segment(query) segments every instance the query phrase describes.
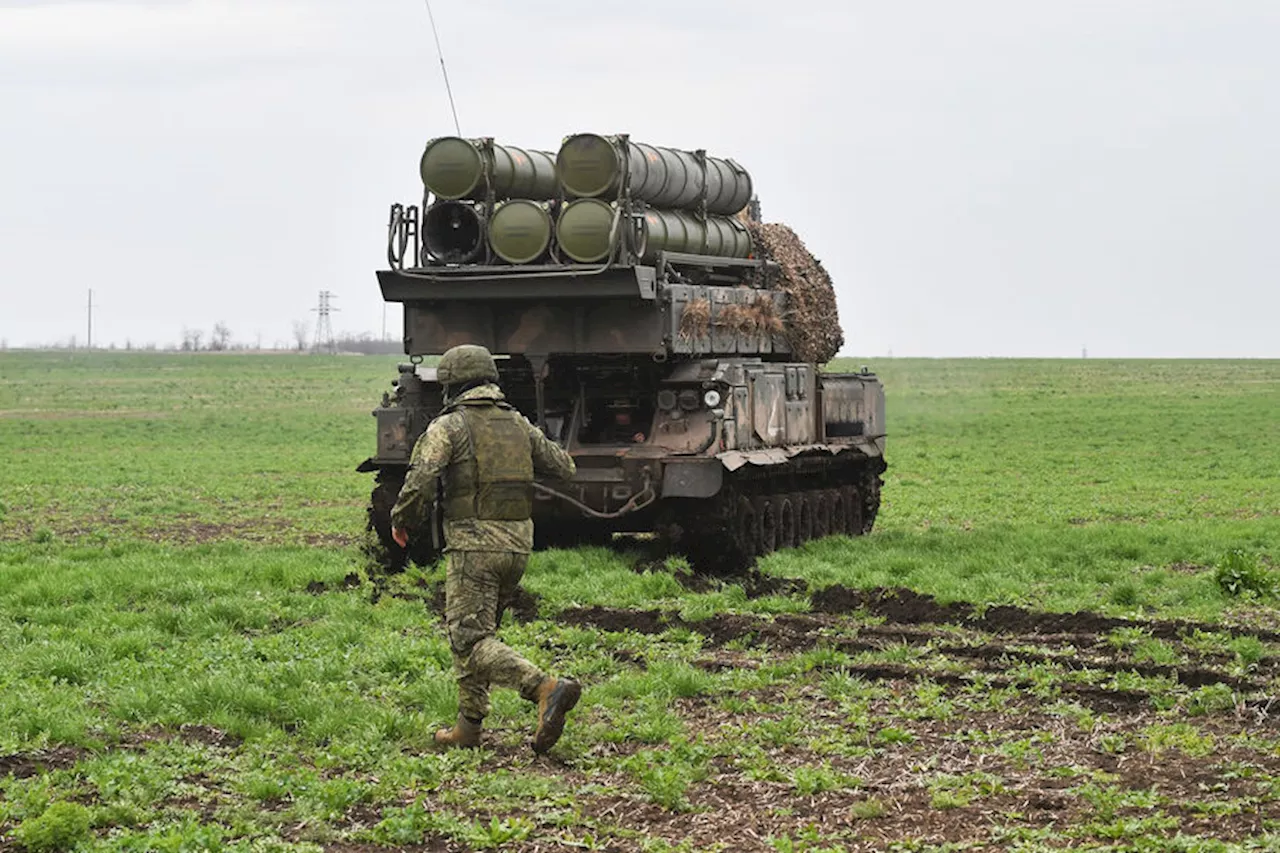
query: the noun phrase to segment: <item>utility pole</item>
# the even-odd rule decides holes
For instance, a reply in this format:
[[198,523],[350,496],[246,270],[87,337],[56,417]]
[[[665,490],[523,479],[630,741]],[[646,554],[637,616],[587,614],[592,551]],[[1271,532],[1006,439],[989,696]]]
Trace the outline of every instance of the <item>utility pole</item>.
[[324,290],[319,293],[319,303],[317,307],[311,310],[317,313],[317,323],[314,343],[312,349],[313,354],[322,350],[332,354],[336,354],[336,345],[333,335],[330,318],[331,312],[341,310],[330,306],[333,295],[330,291]]
[[93,330],[93,291],[91,287],[88,291],[87,318],[87,349],[92,350],[93,342],[92,336]]

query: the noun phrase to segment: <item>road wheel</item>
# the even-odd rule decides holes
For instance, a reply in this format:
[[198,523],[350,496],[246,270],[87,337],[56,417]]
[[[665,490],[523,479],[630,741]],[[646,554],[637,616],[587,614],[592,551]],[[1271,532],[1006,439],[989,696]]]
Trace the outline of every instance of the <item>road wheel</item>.
[[777,548],[778,523],[777,506],[772,496],[763,496],[755,498],[754,507],[756,512],[758,553],[762,555],[772,553]]
[[[862,532],[867,533],[871,532],[877,516],[881,500],[880,494],[883,481],[878,471],[872,471],[864,479],[861,491],[862,505],[862,514],[861,521],[863,528]],[[884,467],[881,461],[879,470],[883,471]]]
[[797,520],[795,506],[792,495],[783,493],[776,498],[778,510],[778,537],[777,544],[779,549],[792,548],[796,546]]
[[839,489],[827,490],[830,519],[829,532],[833,535],[842,535],[848,532],[847,524],[848,518],[845,497]]
[[796,512],[796,545],[798,546],[814,538],[814,509],[810,493],[804,492],[799,492],[792,495],[792,499]]
[[409,552],[394,542],[391,535],[391,513],[403,484],[403,478],[386,471],[380,471],[370,497],[370,502],[367,508],[367,523],[366,528],[369,533],[364,546],[370,576],[403,572],[409,560]]
[[373,601],[378,600],[386,586],[389,575],[403,572],[410,562],[425,566],[434,564],[441,555],[434,546],[429,531],[414,531],[407,549],[401,547],[391,538],[391,514],[403,483],[404,471],[393,469],[379,470],[367,510],[367,523],[361,550],[364,556],[364,567],[373,587]]
[[864,534],[862,516],[862,499],[856,487],[852,486],[844,486],[840,491],[845,504],[846,520],[846,532],[851,536]]
[[740,497],[737,502],[736,535],[738,548],[748,561],[760,553],[758,519],[756,507],[752,500],[745,497]]
[[830,535],[830,505],[828,493],[824,490],[813,490],[808,493],[812,509],[814,530],[813,537],[819,539]]

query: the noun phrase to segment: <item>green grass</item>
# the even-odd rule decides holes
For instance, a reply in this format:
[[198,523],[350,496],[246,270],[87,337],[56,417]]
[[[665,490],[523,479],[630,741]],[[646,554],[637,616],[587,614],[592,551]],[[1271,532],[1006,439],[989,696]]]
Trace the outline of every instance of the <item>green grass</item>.
[[1158,522],[1274,518],[1280,505],[1280,418],[1280,363],[1273,361],[1122,361],[890,360],[876,365],[888,392],[891,473],[884,530],[1038,523]]
[[[773,849],[844,849],[898,814],[966,825],[974,840],[1040,849],[1042,824],[1017,814],[1026,780],[1071,774],[1070,786],[1049,785],[1071,815],[1047,840],[1139,849],[1141,839],[1216,838],[1188,815],[1256,813],[1259,836],[1280,830],[1280,741],[1247,721],[1279,687],[1276,643],[1248,632],[1275,625],[1280,546],[1280,362],[888,361],[875,365],[889,388],[889,468],[877,532],[865,538],[834,537],[762,561],[762,571],[823,586],[905,587],[950,601],[1153,619],[1186,618],[1219,625],[1170,639],[1128,627],[1099,636],[1097,669],[1074,648],[1023,641],[1020,657],[983,667],[958,652],[999,639],[940,625],[932,638],[862,635],[876,620],[848,618],[798,650],[757,646],[751,637],[718,645],[689,627],[645,635],[565,625],[555,615],[582,605],[661,610],[691,622],[729,611],[754,619],[809,610],[805,594],[759,596],[729,580],[696,594],[679,583],[678,564],[651,566],[644,553],[591,548],[535,554],[525,584],[540,600],[540,620],[506,626],[503,636],[543,666],[584,679],[589,688],[552,762],[533,762],[526,743],[533,712],[511,693],[496,693],[485,750],[442,756],[428,749],[432,731],[456,712],[449,653],[437,618],[423,605],[441,571],[430,566],[403,577],[374,605],[367,586],[345,589],[343,578],[362,569],[357,547],[370,481],[353,469],[373,448],[372,408],[394,375],[395,358],[30,353],[0,352],[0,848],[317,850],[337,843],[399,846],[436,838],[466,849],[514,847],[535,840],[566,849],[712,849],[724,839],[680,836],[723,785],[841,804],[841,829],[820,830],[803,809],[777,805]],[[1105,774],[1114,760],[1218,762],[1223,790],[1150,796]],[[1128,691],[1136,716],[1081,706],[1091,691]],[[1174,673],[1191,665],[1252,683],[1181,684]],[[668,814],[669,834],[627,822],[644,814]],[[941,843],[900,827],[902,849]],[[17,773],[10,755],[47,766]]]
[[152,535],[188,541],[212,537],[301,542],[348,536],[358,524],[369,478],[353,470],[373,449],[373,420],[369,415],[395,375],[395,358],[311,358],[304,356],[210,356],[38,353],[0,353],[0,453],[6,461],[0,473],[0,537],[28,536],[45,529],[60,537],[99,540]]

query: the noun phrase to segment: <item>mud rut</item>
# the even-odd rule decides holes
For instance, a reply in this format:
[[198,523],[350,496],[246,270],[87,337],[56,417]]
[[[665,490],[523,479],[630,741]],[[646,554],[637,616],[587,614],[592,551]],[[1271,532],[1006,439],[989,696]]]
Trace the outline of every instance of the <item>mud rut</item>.
[[[1278,633],[1185,622],[1126,620],[1090,613],[1056,614],[1003,606],[979,610],[963,603],[945,605],[909,590],[855,590],[837,586],[814,593],[810,613],[764,617],[728,614],[688,622],[666,612],[595,607],[564,610],[556,621],[603,631],[652,635],[678,627],[701,635],[703,652],[693,664],[710,671],[756,667],[819,648],[845,652],[853,661],[815,667],[816,677],[743,695],[760,709],[733,714],[717,696],[677,700],[675,707],[691,736],[700,734],[711,740],[782,718],[787,709],[801,708],[806,719],[840,726],[843,711],[819,686],[823,669],[835,669],[887,689],[869,708],[870,718],[910,728],[915,741],[856,759],[816,753],[802,743],[777,747],[769,758],[779,769],[826,763],[861,779],[858,789],[800,795],[789,782],[755,781],[730,759],[717,758],[709,778],[689,789],[691,811],[677,814],[637,798],[582,798],[583,811],[630,831],[740,850],[773,850],[767,839],[817,830],[847,850],[878,849],[906,837],[936,843],[966,842],[983,849],[1004,849],[995,827],[1032,832],[1056,827],[1054,846],[1100,843],[1099,837],[1069,831],[1099,814],[1071,789],[1089,783],[1088,773],[1108,774],[1102,787],[1158,791],[1164,817],[1177,826],[1143,825],[1155,808],[1119,807],[1111,816],[1117,825],[1128,819],[1143,837],[1194,835],[1226,840],[1245,839],[1280,827],[1280,789],[1262,798],[1251,773],[1280,776],[1280,700],[1272,696],[1280,679],[1280,656],[1265,655],[1247,668],[1233,667],[1234,657],[1195,641],[1196,631],[1280,641]],[[1233,705],[1161,717],[1158,694],[1113,683],[1130,674],[1161,680],[1180,702],[1197,688],[1222,684],[1237,696]],[[992,773],[1003,779],[1003,789],[961,808],[939,809],[926,783],[938,773],[962,774]],[[1134,748],[1151,726],[1189,722],[1217,744],[1207,756],[1193,757],[1176,749],[1149,751]],[[1172,666],[1140,661],[1108,639],[1116,629],[1139,629],[1175,650],[1182,662]],[[933,685],[943,701],[958,700],[954,717],[902,722],[903,703],[923,684]],[[998,754],[999,745],[1052,735],[1035,747],[1041,766]],[[998,710],[976,710],[967,700],[1004,688],[1013,698]],[[1089,731],[1049,707],[1067,702],[1097,717]],[[1055,672],[1052,690],[1017,672],[1030,664]],[[855,805],[870,798],[885,804],[885,814],[865,820],[854,816]],[[907,663],[859,662],[857,656],[895,650]],[[758,576],[761,595],[798,583]],[[625,665],[645,668],[644,654],[614,654]],[[1105,747],[1108,738],[1127,738],[1129,749],[1114,753]],[[1214,806],[1234,798],[1247,805],[1229,814]],[[1043,771],[1064,766],[1081,770],[1078,779]],[[524,851],[559,849],[553,844],[529,844]],[[1270,745],[1260,750],[1247,746],[1250,736]],[[623,744],[598,747],[619,752],[637,749]],[[568,768],[549,770],[563,777]]]
[[[692,844],[692,849],[776,851],[770,839],[816,833],[825,839],[814,849],[881,850],[904,839],[990,850],[1007,849],[1016,833],[1052,832],[1052,847],[1124,842],[1072,829],[1099,817],[1080,787],[1159,792],[1159,814],[1177,826],[1151,824],[1154,807],[1119,806],[1105,832],[1119,832],[1127,820],[1142,839],[1185,835],[1239,842],[1280,827],[1280,780],[1268,796],[1255,776],[1280,779],[1280,701],[1272,696],[1280,679],[1280,656],[1267,654],[1245,669],[1233,668],[1234,656],[1195,643],[1196,632],[1280,642],[1280,632],[1181,621],[1120,619],[1093,613],[1047,613],[1006,606],[981,609],[900,589],[857,590],[836,585],[812,593],[810,612],[767,617],[729,613],[687,622],[671,612],[593,607],[568,609],[552,617],[558,623],[606,632],[654,635],[680,628],[702,636],[702,651],[693,664],[709,672],[755,668],[822,648],[845,653],[854,660],[816,666],[794,682],[741,693],[748,710],[728,711],[723,694],[677,699],[672,707],[690,737],[723,743],[799,709],[808,723],[835,731],[847,726],[845,712],[821,687],[822,676],[835,670],[887,689],[866,711],[876,725],[907,728],[913,740],[848,757],[816,750],[805,739],[769,748],[768,761],[784,778],[800,767],[824,765],[860,780],[856,787],[802,795],[789,780],[755,778],[731,757],[712,758],[707,778],[689,787],[687,811],[672,811],[650,802],[630,776],[591,769],[596,760],[626,757],[653,744],[597,742],[584,760],[535,759],[532,764],[520,733],[490,736],[488,769],[538,774],[573,792],[580,818],[610,830],[597,850],[641,850],[639,841],[611,840],[620,833]],[[1238,698],[1231,707],[1160,717],[1154,692],[1117,686],[1116,679],[1134,675],[1160,680],[1180,702],[1197,689],[1221,684]],[[1210,754],[1196,757],[1173,749],[1154,752],[1137,748],[1149,726],[1188,721],[1217,744]],[[956,809],[937,807],[928,780],[976,773],[997,776],[1003,788]],[[1136,630],[1166,643],[1182,659],[1178,666],[1139,661],[1108,639],[1118,629]],[[927,684],[956,709],[945,719],[903,717],[914,691]],[[502,847],[526,853],[581,849],[581,844],[551,824],[539,824],[537,839]],[[809,592],[803,581],[751,573],[741,581],[749,597]],[[620,648],[611,653],[622,666],[647,669],[645,651]],[[1097,717],[1087,730],[1052,706],[1065,702]],[[1051,690],[1016,672],[1029,665],[1054,672]],[[1032,760],[1000,754],[1001,745],[1035,742]],[[529,813],[491,811],[480,805],[466,815],[481,822]],[[995,690],[1013,697],[997,709],[972,707]],[[883,804],[883,815],[859,819],[855,810],[870,799]],[[538,617],[538,603],[532,599],[515,608],[521,622]],[[435,838],[417,850],[462,851],[467,848]],[[907,662],[858,661],[889,649]],[[1126,739],[1128,748],[1117,753],[1106,748],[1109,737]],[[332,851],[373,851],[373,846],[334,845]],[[682,580],[696,588],[715,583],[693,575]],[[1222,812],[1230,802],[1245,804],[1231,814]],[[604,785],[626,793],[596,793]],[[1247,737],[1267,746],[1250,748]]]
[[[680,627],[700,634],[709,653],[695,663],[710,671],[745,665],[742,659],[724,656],[720,651],[726,644],[746,645],[788,655],[821,647],[854,655],[903,647],[918,650],[920,659],[912,664],[842,663],[838,669],[873,681],[922,680],[964,687],[979,679],[988,687],[1033,688],[1034,682],[1006,675],[1012,663],[1047,664],[1060,668],[1065,675],[1134,673],[1147,678],[1158,678],[1192,689],[1220,683],[1243,695],[1243,710],[1256,709],[1261,722],[1280,728],[1280,701],[1273,716],[1266,712],[1272,680],[1280,678],[1280,657],[1261,658],[1245,677],[1225,671],[1230,659],[1225,655],[1203,652],[1180,641],[1195,630],[1245,634],[1196,623],[1123,620],[1087,613],[1061,614],[1037,613],[1013,607],[992,608],[980,616],[966,605],[938,605],[932,598],[906,590],[859,591],[836,586],[814,595],[814,612],[769,618],[728,613],[690,622],[657,610],[638,611],[598,607],[569,609],[557,617],[562,623],[605,630],[654,634]],[[1062,696],[1101,712],[1152,709],[1153,693],[1068,681],[1060,685]],[[1168,641],[1188,663],[1165,665],[1133,660],[1108,641],[1107,633],[1118,628],[1136,628]],[[861,624],[847,616],[854,611],[887,620],[882,624]],[[1261,639],[1280,639],[1274,632],[1246,632]],[[957,633],[958,627],[978,629]]]
[[[800,737],[767,745],[765,758],[774,778],[754,774],[732,750],[720,750],[709,762],[706,777],[689,786],[685,811],[656,806],[612,760],[655,746],[627,740],[594,742],[585,756],[531,758],[522,732],[488,732],[485,769],[542,776],[575,798],[570,828],[526,808],[460,807],[456,800],[424,801],[481,822],[519,816],[538,826],[531,839],[501,847],[526,853],[583,849],[582,832],[602,827],[599,851],[641,850],[640,838],[662,838],[699,849],[774,851],[770,838],[820,836],[815,849],[880,850],[903,839],[989,850],[1008,849],[1020,834],[1045,834],[1051,848],[1126,843],[1122,835],[1098,835],[1077,828],[1099,820],[1098,791],[1156,792],[1158,805],[1119,804],[1106,813],[1108,831],[1150,841],[1182,834],[1237,842],[1280,828],[1280,700],[1272,701],[1280,676],[1280,658],[1270,650],[1247,668],[1196,638],[1196,631],[1280,642],[1280,633],[1186,622],[1126,620],[1089,613],[1062,614],[941,602],[908,590],[858,590],[835,586],[812,593],[810,612],[766,617],[728,613],[686,622],[670,612],[592,607],[563,610],[554,621],[601,631],[653,635],[680,627],[704,638],[696,666],[712,672],[772,665],[819,648],[843,652],[853,659],[821,664],[787,682],[739,692],[731,706],[723,693],[678,699],[670,706],[692,740],[747,745],[751,733],[798,713],[807,727]],[[849,710],[823,686],[823,677],[835,669],[873,686],[862,717],[873,725],[860,750],[819,749],[820,737],[848,733]],[[1239,698],[1232,706],[1160,716],[1153,693],[1114,685],[1113,677],[1128,673],[1160,679],[1180,702],[1197,688],[1222,684]],[[1150,726],[1189,722],[1215,745],[1205,756],[1137,748]],[[1002,784],[963,805],[939,808],[929,785],[941,775],[987,774]],[[60,746],[38,753],[0,757],[0,771],[23,779],[76,764],[84,751]],[[1176,666],[1138,661],[1108,639],[1116,629],[1138,629],[1172,647],[1183,661]],[[790,779],[797,768],[821,765],[858,780],[858,784],[802,795]],[[218,730],[192,725],[153,737],[199,741],[215,749],[234,750],[238,742]],[[804,582],[752,574],[743,580],[749,596],[806,593]],[[913,699],[924,686],[954,707],[954,714],[922,715],[911,711]],[[379,821],[379,810],[358,806],[333,825],[356,831]],[[623,667],[647,668],[643,641],[634,652],[620,647],[612,654]],[[464,851],[465,847],[445,838],[429,838],[405,850]],[[1054,672],[1051,691],[1017,671],[1028,664]],[[890,726],[910,732],[910,741],[874,742],[869,733]],[[1053,706],[1064,703],[1095,715],[1088,728]],[[389,849],[365,843],[333,842],[324,849],[351,852]],[[514,605],[522,621],[539,617],[535,599]],[[858,808],[872,800],[882,805],[882,813],[859,818]],[[890,650],[898,662],[858,660]],[[1118,737],[1130,745],[1118,752],[1106,745]],[[120,748],[145,748],[151,734]],[[420,597],[430,607],[435,591],[423,589]],[[591,726],[592,708],[574,723]],[[1028,743],[1028,755],[1005,748]],[[359,579],[352,575],[336,587],[349,588]],[[999,691],[1005,699],[983,702]]]

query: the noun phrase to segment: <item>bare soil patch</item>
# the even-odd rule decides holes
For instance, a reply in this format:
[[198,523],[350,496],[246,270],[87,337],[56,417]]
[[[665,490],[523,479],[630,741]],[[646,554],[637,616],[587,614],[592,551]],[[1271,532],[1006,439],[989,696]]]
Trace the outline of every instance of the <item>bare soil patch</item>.
[[1019,607],[1003,605],[980,610],[965,602],[939,603],[934,597],[903,588],[864,590],[835,585],[813,592],[812,609],[817,612],[834,613],[866,612],[896,622],[912,624],[920,623],[957,624],[997,633],[1080,634],[1100,634],[1123,628],[1141,628],[1157,638],[1174,639],[1197,630],[1251,636],[1270,641],[1280,640],[1280,632],[1265,630],[1251,630],[1220,624],[1209,624],[1178,620],[1136,620],[1105,616],[1091,612],[1057,613],[1030,611]]
[[78,747],[60,746],[41,751],[0,756],[0,775],[12,775],[16,778],[29,778],[42,773],[72,767],[86,755],[86,751]]
[[[671,612],[593,607],[568,609],[557,616],[563,623],[608,631],[653,634],[680,627],[703,635],[708,652],[694,664],[712,673],[743,665],[741,661],[725,657],[720,650],[729,642],[783,654],[827,647],[854,656],[853,662],[838,664],[839,669],[872,681],[928,681],[960,689],[980,681],[989,688],[1035,689],[1028,667],[1054,674],[1054,690],[1081,705],[1102,713],[1131,713],[1154,705],[1161,684],[1190,690],[1221,685],[1239,697],[1229,713],[1249,713],[1269,725],[1280,725],[1280,708],[1271,714],[1270,681],[1280,677],[1280,659],[1263,657],[1247,671],[1228,671],[1229,658],[1185,642],[1198,627],[1195,623],[1116,619],[1092,613],[1039,613],[1014,607],[988,608],[984,613],[965,603],[940,604],[930,597],[905,590],[852,590],[840,587],[816,594],[811,614],[785,614],[770,618],[745,614],[722,614],[690,622]],[[1112,630],[1138,627],[1148,635],[1162,638],[1181,660],[1168,664],[1136,659],[1127,649],[1107,641]],[[885,661],[884,654],[901,647],[917,649],[908,661]],[[877,625],[862,625],[853,614],[869,612],[888,621]],[[868,661],[856,659],[866,654],[879,659]],[[1149,680],[1139,684],[1124,684],[1135,679]]]

